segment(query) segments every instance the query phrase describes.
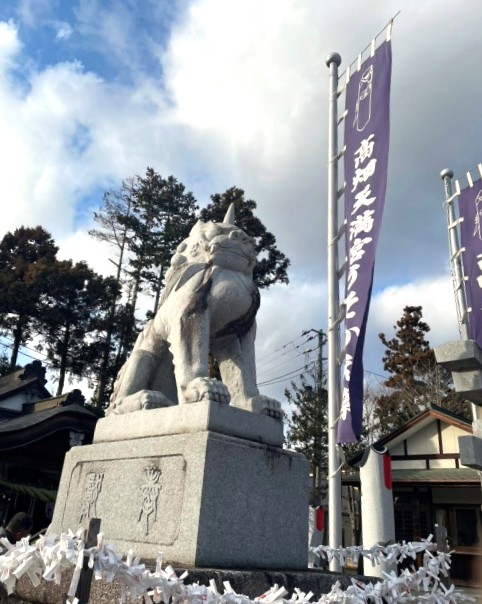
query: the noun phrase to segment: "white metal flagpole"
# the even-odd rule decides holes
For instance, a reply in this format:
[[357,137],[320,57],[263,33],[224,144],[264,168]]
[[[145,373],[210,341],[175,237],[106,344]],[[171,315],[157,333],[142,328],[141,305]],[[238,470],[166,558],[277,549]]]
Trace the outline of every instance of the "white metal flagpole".
[[[467,302],[464,284],[464,280],[462,262],[460,254],[460,247],[457,230],[457,223],[454,208],[454,203],[455,199],[452,189],[452,179],[454,175],[450,169],[444,169],[441,173],[441,177],[444,183],[445,195],[445,205],[447,216],[449,239],[449,249],[454,291],[456,299],[456,303],[459,325],[460,336],[462,340],[466,340],[470,339]],[[482,413],[478,410],[476,405],[472,402],[471,407],[473,420],[477,421]]]
[[[339,472],[340,463],[336,445],[337,433],[337,423],[340,405],[339,329],[339,286],[338,263],[338,214],[337,210],[338,194],[338,113],[337,109],[338,87],[338,68],[341,63],[341,55],[333,53],[326,58],[326,63],[330,70],[330,88],[329,111],[328,140],[328,213],[327,224],[328,232],[327,236],[328,250],[328,335],[327,339],[328,347],[328,455],[329,464],[328,473],[328,512],[329,544],[333,549],[341,546],[341,522],[342,518],[341,503],[341,476]],[[340,561],[334,557],[330,565],[330,570],[339,572],[341,568]]]
[[467,306],[463,278],[463,273],[460,255],[460,247],[458,239],[456,218],[454,208],[454,198],[452,190],[452,179],[454,175],[450,169],[444,169],[441,173],[441,177],[444,183],[445,195],[445,205],[447,216],[449,243],[450,261],[452,270],[454,291],[456,298],[459,326],[460,337],[465,340],[470,338],[467,319]]

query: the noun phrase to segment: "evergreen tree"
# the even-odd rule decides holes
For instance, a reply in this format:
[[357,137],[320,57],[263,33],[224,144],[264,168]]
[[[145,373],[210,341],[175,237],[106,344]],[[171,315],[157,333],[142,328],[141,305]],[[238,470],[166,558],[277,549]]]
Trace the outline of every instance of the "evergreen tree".
[[287,420],[288,430],[286,439],[289,446],[305,455],[310,464],[310,473],[312,481],[311,505],[320,505],[326,491],[326,480],[328,472],[328,394],[326,388],[326,381],[323,371],[323,362],[322,349],[325,342],[325,333],[318,331],[318,362],[299,376],[298,382],[291,381],[291,388],[285,390],[285,397],[294,408],[291,415]]
[[52,268],[48,277],[48,292],[42,296],[42,315],[38,322],[42,338],[38,348],[45,351],[50,362],[59,372],[58,386],[56,395],[60,395],[63,391],[67,373],[82,377],[90,375],[93,371],[98,370],[98,361],[104,342],[102,330],[105,325],[105,318],[109,311],[112,300],[117,294],[117,285],[114,278],[103,278],[92,271],[84,261],[74,264],[69,261],[58,261]]
[[39,319],[41,297],[46,288],[46,275],[55,261],[58,249],[49,233],[40,226],[32,228],[23,226],[12,232],[8,232],[0,243],[0,330],[5,334],[11,334],[13,341],[12,351],[10,359],[10,369],[16,367],[19,350],[20,346],[28,341],[32,335],[32,331],[35,320]]
[[288,425],[287,442],[290,447],[304,454],[310,463],[310,473],[312,481],[311,505],[320,505],[326,490],[326,480],[328,472],[328,394],[326,388],[320,386],[318,373],[316,369],[300,375],[298,382],[291,382],[291,388],[285,390],[285,397],[294,407],[291,417],[287,421]]
[[151,168],[147,168],[145,177],[135,176],[132,194],[132,211],[129,220],[133,235],[130,245],[129,271],[133,282],[133,290],[131,304],[136,307],[137,297],[143,283],[147,284],[148,289],[154,296],[153,315],[157,310],[164,281],[164,276],[169,266],[170,260],[177,247],[188,235],[196,220],[196,200],[191,192],[185,192],[185,187],[172,176],[165,179]]
[[12,371],[13,371],[17,368],[16,367],[12,369],[10,366],[9,358],[6,352],[5,348],[1,351],[0,356],[0,377],[6,375]]
[[[98,405],[105,401],[107,384],[112,378],[112,367],[120,367],[127,357],[138,331],[135,313],[139,293],[144,290],[154,297],[152,316],[158,308],[166,271],[169,266],[170,259],[179,243],[186,238],[195,222],[197,206],[194,196],[172,176],[163,178],[151,168],[147,168],[145,177],[138,176],[124,180],[119,191],[109,191],[104,197],[104,208],[93,216],[100,228],[89,231],[92,236],[108,243],[116,248],[116,256],[112,263],[116,266],[116,281],[124,286],[127,303],[121,306],[117,297],[111,307],[95,397]],[[114,340],[118,347],[116,351],[111,350]]]
[[234,203],[236,219],[236,225],[254,238],[257,255],[257,263],[254,269],[254,280],[260,288],[268,287],[275,283],[289,283],[287,271],[291,261],[277,248],[275,236],[267,230],[264,224],[253,213],[257,206],[256,201],[244,199],[244,191],[236,187],[232,187],[221,194],[216,194],[211,196],[212,203],[200,211],[199,216],[202,221],[222,222],[230,204]]
[[383,358],[384,368],[391,375],[383,382],[388,391],[377,397],[375,414],[378,421],[380,431],[385,434],[398,428],[431,404],[435,404],[464,415],[469,411],[468,403],[453,391],[450,373],[436,363],[435,356],[426,335],[431,329],[422,319],[422,306],[406,306],[403,310],[403,314],[394,327],[396,336],[388,340],[384,333],[379,334],[380,339],[386,348]]
[[127,358],[127,354],[133,347],[137,333],[137,329],[132,307],[129,303],[125,304],[119,303],[116,306],[116,311],[112,322],[109,314],[106,323],[110,331],[110,338],[102,340],[98,343],[100,351],[97,358],[102,358],[102,368],[97,372],[96,379],[97,382],[93,396],[92,404],[99,408],[107,406],[118,373]]
[[94,212],[94,221],[98,224],[98,228],[90,230],[89,234],[97,240],[105,242],[109,245],[114,248],[114,259],[110,258],[110,260],[116,268],[115,278],[120,290],[122,283],[122,274],[126,261],[126,257],[133,235],[130,225],[130,221],[134,181],[133,177],[123,180],[119,190],[111,190],[105,193],[103,197],[103,206],[98,212]]
[[[114,259],[109,258],[115,267],[116,294],[111,301],[111,306],[106,318],[105,331],[105,340],[102,346],[96,388],[93,402],[97,407],[101,407],[108,397],[109,383],[111,384],[119,368],[125,359],[134,339],[136,331],[134,311],[129,306],[127,316],[125,306],[119,305],[119,299],[123,286],[123,281],[122,277],[133,235],[130,222],[134,178],[128,178],[123,181],[119,190],[111,190],[105,193],[103,199],[104,205],[99,211],[94,213],[94,219],[99,228],[90,230],[89,234],[93,237],[108,244],[114,248]],[[115,332],[119,330],[119,324],[129,323],[127,331],[130,335],[127,341],[122,338],[117,338],[118,349],[113,350]]]

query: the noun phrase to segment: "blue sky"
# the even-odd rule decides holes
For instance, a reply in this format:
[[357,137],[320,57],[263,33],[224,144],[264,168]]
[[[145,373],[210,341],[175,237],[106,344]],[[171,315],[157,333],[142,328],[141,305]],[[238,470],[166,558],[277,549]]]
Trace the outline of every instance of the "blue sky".
[[[4,203],[0,235],[23,224],[41,224],[53,233],[63,256],[86,260],[98,271],[109,272],[109,251],[88,237],[93,211],[100,206],[104,190],[119,187],[122,179],[144,172],[149,165],[166,177],[173,173],[204,206],[212,195],[236,184],[258,203],[258,216],[276,236],[280,249],[291,258],[290,286],[277,286],[263,293],[257,343],[259,358],[300,336],[303,329],[326,329],[326,139],[328,76],[325,59],[332,50],[341,53],[343,70],[401,8],[393,29],[392,120],[388,188],[366,344],[365,367],[380,374],[383,350],[376,335],[382,331],[389,334],[406,304],[422,304],[433,346],[458,337],[449,268],[441,170],[450,166],[459,178],[482,160],[480,137],[480,70],[482,5],[474,0],[460,0],[440,7],[440,0],[368,1],[344,0],[181,0],[169,2],[125,0],[3,0],[0,6],[0,166]],[[300,356],[285,365],[274,362],[271,374],[264,367],[262,380],[274,379],[300,365]],[[281,398],[285,383],[281,382],[262,391]]]

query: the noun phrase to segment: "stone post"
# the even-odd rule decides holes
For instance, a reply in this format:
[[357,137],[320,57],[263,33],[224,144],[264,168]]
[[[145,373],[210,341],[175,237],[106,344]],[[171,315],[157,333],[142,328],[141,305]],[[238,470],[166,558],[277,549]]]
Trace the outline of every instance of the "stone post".
[[[364,547],[368,549],[379,543],[385,544],[395,540],[394,511],[392,489],[390,456],[386,449],[378,450],[373,447],[368,447],[365,451],[360,466],[361,497],[362,515],[362,540]],[[375,565],[368,560],[364,560],[364,575],[383,577],[383,572],[389,572],[393,569],[388,567],[385,561]]]
[[452,373],[455,390],[472,403],[473,415],[473,435],[459,437],[460,462],[464,465],[482,471],[482,352],[474,340],[467,339],[452,342],[436,347],[434,351],[437,362]]

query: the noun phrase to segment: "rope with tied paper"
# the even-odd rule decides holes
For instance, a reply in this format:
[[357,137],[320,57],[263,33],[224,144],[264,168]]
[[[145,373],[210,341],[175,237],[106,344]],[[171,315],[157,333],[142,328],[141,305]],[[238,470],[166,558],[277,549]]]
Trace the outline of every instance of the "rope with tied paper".
[[353,578],[350,586],[343,592],[338,581],[333,585],[331,591],[313,602],[313,592],[305,593],[296,587],[290,599],[286,588],[275,585],[253,600],[246,596],[235,592],[228,581],[224,582],[224,594],[218,591],[213,578],[207,586],[197,584],[187,585],[183,581],[188,575],[187,571],[178,577],[172,566],[162,567],[162,557],[158,558],[154,572],[147,569],[131,550],[125,559],[110,545],[105,543],[100,532],[96,547],[86,548],[82,539],[83,529],[74,534],[72,530],[57,537],[53,535],[42,536],[32,545],[26,537],[13,546],[4,537],[0,542],[7,550],[0,558],[0,580],[5,586],[9,595],[14,592],[17,580],[24,574],[28,576],[34,587],[38,587],[42,579],[60,584],[62,572],[73,569],[72,579],[67,596],[67,603],[78,604],[75,595],[84,558],[87,557],[95,579],[110,582],[118,579],[120,587],[119,603],[126,604],[128,589],[131,602],[142,596],[145,604],[200,604],[279,604],[376,603],[403,603],[416,602],[444,604],[475,601],[451,586],[446,588],[440,581],[440,575],[447,576],[450,565],[450,554],[438,552],[434,555],[430,550],[435,548],[430,537],[422,542],[375,546],[370,549],[355,547],[333,549],[323,546],[310,549],[328,560],[336,556],[342,562],[349,556],[355,560],[361,555],[376,564],[383,558],[398,562],[423,552],[423,565],[416,571],[403,570],[400,574],[386,573],[380,582],[365,584]]

